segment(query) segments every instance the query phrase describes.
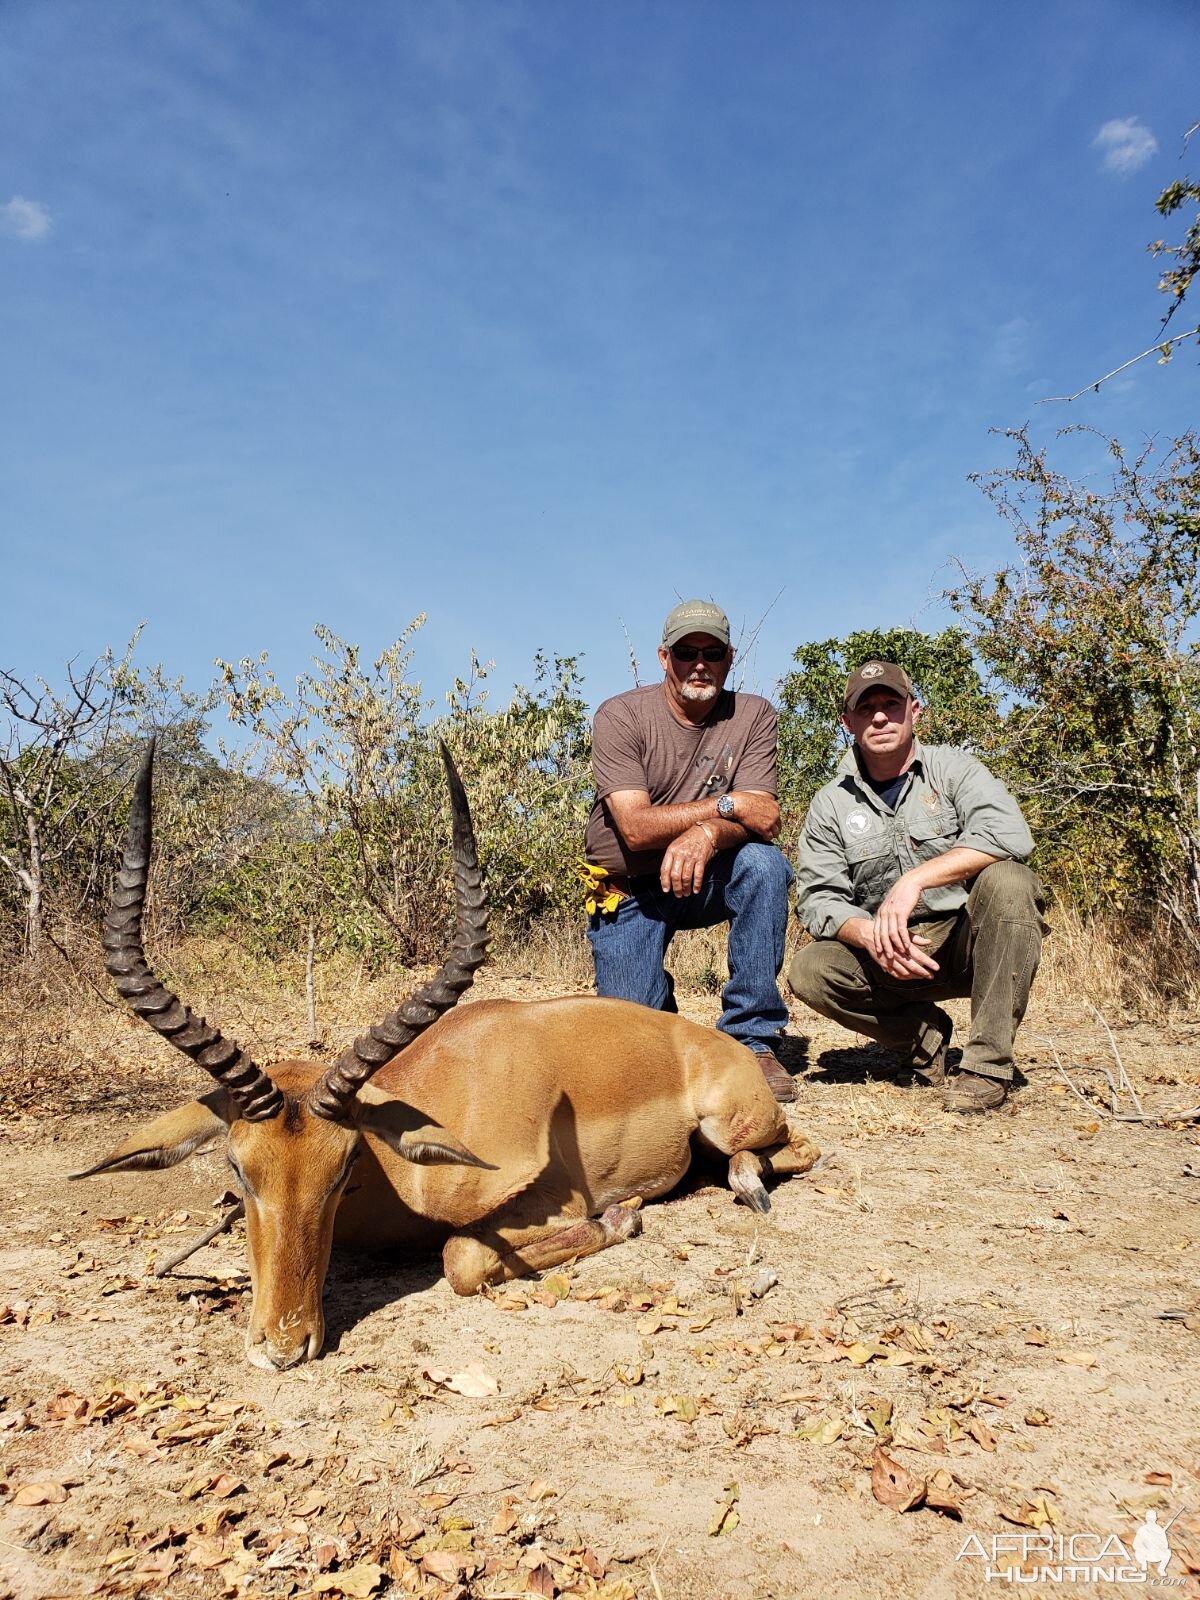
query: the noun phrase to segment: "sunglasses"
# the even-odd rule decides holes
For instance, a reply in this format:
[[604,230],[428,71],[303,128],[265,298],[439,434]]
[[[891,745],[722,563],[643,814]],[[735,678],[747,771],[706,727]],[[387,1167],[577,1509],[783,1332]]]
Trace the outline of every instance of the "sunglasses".
[[716,664],[726,659],[729,647],[718,645],[704,647],[682,644],[670,645],[670,652],[675,659],[681,663],[693,663],[701,656],[706,663]]

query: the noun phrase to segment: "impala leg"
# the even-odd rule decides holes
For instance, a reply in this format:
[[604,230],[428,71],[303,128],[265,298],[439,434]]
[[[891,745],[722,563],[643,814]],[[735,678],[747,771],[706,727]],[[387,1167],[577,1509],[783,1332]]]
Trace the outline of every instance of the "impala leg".
[[808,1171],[819,1158],[819,1151],[804,1134],[788,1125],[786,1139],[759,1149],[744,1149],[734,1154],[729,1162],[728,1179],[731,1189],[756,1211],[765,1214],[771,1208],[763,1179],[798,1174]]
[[542,1228],[526,1240],[507,1240],[494,1234],[495,1244],[464,1234],[454,1235],[443,1248],[443,1263],[446,1277],[454,1291],[462,1296],[477,1293],[482,1286],[540,1272],[569,1260],[591,1255],[641,1233],[641,1212],[625,1205],[612,1205],[598,1219],[578,1219],[549,1230]]
[[805,1134],[789,1125],[785,1142],[775,1144],[756,1152],[765,1165],[766,1174],[779,1177],[799,1174],[809,1171],[820,1157],[820,1151]]

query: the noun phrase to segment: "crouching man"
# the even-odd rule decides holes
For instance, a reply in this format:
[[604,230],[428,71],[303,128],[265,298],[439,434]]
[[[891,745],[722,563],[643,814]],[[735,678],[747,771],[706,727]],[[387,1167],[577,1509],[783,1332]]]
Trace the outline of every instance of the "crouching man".
[[1014,1036],[1025,1012],[1045,929],[1041,883],[1024,863],[1033,846],[1028,826],[1010,793],[975,757],[956,747],[921,746],[913,731],[921,710],[906,672],[896,664],[870,660],[849,676],[842,721],[854,741],[834,777],[813,798],[801,835],[797,874],[799,916],[815,941],[797,952],[787,976],[792,992],[816,1011],[894,1051],[918,1082],[941,1085],[952,1022],[937,1001],[970,996],[971,1024],[959,1075],[945,1095],[946,1110],[980,1113],[1002,1105],[1013,1077]]

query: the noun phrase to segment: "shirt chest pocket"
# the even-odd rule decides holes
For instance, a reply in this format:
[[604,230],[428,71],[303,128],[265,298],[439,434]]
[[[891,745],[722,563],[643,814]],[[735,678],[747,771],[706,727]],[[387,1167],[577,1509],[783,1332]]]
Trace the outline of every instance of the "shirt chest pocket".
[[864,837],[846,843],[847,860],[852,869],[856,870],[878,858],[887,858],[893,854],[893,842],[882,829],[876,829]]
[[917,861],[923,862],[945,853],[954,846],[960,830],[956,813],[949,807],[939,807],[936,811],[930,812],[908,821],[907,828],[908,843]]
[[901,870],[893,841],[888,832],[877,828],[865,837],[847,843],[847,863],[856,898],[865,908],[873,911]]

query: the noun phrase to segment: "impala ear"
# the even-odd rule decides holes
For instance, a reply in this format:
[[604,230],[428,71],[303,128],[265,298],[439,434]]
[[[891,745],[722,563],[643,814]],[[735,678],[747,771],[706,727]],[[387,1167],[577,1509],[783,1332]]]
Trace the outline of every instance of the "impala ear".
[[450,1163],[492,1170],[496,1168],[473,1154],[461,1140],[438,1124],[429,1122],[423,1113],[401,1102],[392,1101],[380,1103],[359,1103],[355,1120],[359,1130],[377,1136],[402,1158],[416,1164]]
[[431,1126],[417,1133],[402,1136],[392,1147],[402,1157],[415,1164],[428,1164],[445,1163],[463,1165],[494,1171],[498,1169],[475,1155],[460,1141],[443,1130]]
[[218,1090],[197,1100],[188,1103],[151,1121],[119,1144],[107,1156],[90,1168],[69,1175],[73,1180],[111,1171],[158,1170],[172,1167],[196,1153],[210,1149],[224,1138],[237,1113],[225,1091]]

